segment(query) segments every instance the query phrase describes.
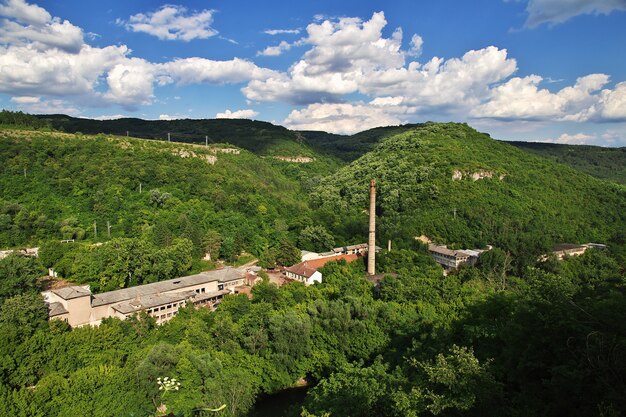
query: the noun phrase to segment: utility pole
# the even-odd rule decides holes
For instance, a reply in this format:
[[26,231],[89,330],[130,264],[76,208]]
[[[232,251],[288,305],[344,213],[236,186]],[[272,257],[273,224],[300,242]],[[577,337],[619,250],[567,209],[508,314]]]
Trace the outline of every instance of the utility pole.
[[94,232],[94,240],[97,239],[97,225],[95,220],[93,224]]
[[453,209],[454,215],[454,219],[456,219],[457,209],[455,208]]
[[23,169],[24,177],[25,178],[27,178],[27,169],[25,168]]
[[139,188],[139,192],[141,195],[142,191],[142,184],[140,181]]
[[168,134],[168,142],[171,140],[169,131]]
[[128,138],[129,134],[129,131],[126,131],[126,135]]
[[209,135],[205,136],[205,146],[209,147],[208,146],[208,136]]
[[110,223],[111,222],[107,221],[107,235],[110,240],[111,235],[110,230],[111,232],[111,228]]

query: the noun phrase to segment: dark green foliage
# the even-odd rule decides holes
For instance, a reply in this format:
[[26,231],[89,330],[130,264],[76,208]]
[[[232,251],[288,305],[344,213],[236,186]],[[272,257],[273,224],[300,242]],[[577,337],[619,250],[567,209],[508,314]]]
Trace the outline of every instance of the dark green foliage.
[[0,260],[0,303],[5,299],[16,295],[35,292],[39,289],[38,279],[44,274],[44,271],[34,257],[12,254]]
[[605,179],[626,185],[626,148],[609,148],[596,146],[582,145],[571,145],[547,143],[527,142],[506,142],[516,147],[570,166],[597,178]]
[[6,125],[12,128],[18,127],[19,128],[23,128],[25,127],[37,129],[45,128],[49,128],[51,126],[48,122],[30,114],[26,114],[21,111],[11,111],[3,109],[0,113],[0,125]]

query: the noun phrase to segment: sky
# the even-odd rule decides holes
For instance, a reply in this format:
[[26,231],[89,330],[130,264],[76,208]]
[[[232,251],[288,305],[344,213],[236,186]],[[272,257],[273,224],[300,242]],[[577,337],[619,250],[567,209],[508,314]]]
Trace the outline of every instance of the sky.
[[497,139],[617,146],[626,146],[626,0],[473,0],[406,1],[334,0],[264,1],[219,0],[158,2],[153,0],[113,1],[58,0],[50,1],[0,0],[0,107],[32,113],[62,113],[80,117],[103,119],[126,117],[157,119],[247,118],[267,121],[294,129],[350,134],[374,127],[426,121],[465,122]]

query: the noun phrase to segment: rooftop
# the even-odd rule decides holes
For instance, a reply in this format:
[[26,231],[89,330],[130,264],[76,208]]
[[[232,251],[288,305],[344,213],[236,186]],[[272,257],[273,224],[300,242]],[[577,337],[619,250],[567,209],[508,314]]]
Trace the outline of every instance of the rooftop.
[[349,263],[355,261],[361,257],[355,254],[349,255],[341,255],[331,256],[323,258],[306,261],[292,266],[286,269],[286,270],[299,275],[304,276],[308,278],[313,275],[318,268],[324,267],[326,263],[334,261],[344,260]]
[[48,313],[49,317],[51,317],[63,314],[67,314],[68,312],[63,306],[60,302],[53,302],[48,305]]
[[186,300],[187,299],[196,295],[195,291],[189,290],[191,291],[185,291],[166,294],[156,294],[144,296],[139,299],[135,299],[122,302],[112,306],[112,308],[121,313],[126,314],[146,309]]
[[179,290],[184,290],[186,287],[215,281],[222,282],[226,282],[242,278],[242,273],[236,269],[231,267],[224,267],[226,268],[210,271],[206,271],[199,274],[183,277],[176,278],[164,281],[128,288],[93,295],[92,306],[94,307],[102,305],[116,303],[137,298],[143,299],[147,296]]
[[91,291],[90,291],[88,286],[71,286],[52,290],[53,293],[66,300],[68,300],[85,296],[91,295]]
[[554,252],[568,250],[576,249],[580,249],[584,248],[584,246],[576,244],[564,243],[562,244],[558,244],[554,246],[553,250]]
[[456,257],[466,257],[470,256],[470,254],[464,251],[458,250],[454,250],[450,249],[445,246],[441,246],[432,244],[429,244],[428,247],[429,251],[437,253],[444,255]]

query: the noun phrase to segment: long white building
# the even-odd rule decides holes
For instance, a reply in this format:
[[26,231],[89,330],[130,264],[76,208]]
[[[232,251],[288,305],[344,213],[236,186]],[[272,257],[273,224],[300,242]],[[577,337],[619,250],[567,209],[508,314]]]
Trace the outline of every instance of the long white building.
[[234,288],[244,284],[244,275],[235,268],[228,267],[221,269],[144,285],[97,294],[91,294],[89,286],[72,286],[43,292],[42,294],[49,308],[49,318],[64,320],[73,328],[88,325],[99,325],[104,318],[113,317],[124,319],[141,311],[145,311],[156,319],[158,324],[169,320],[177,314],[178,309],[190,302],[199,306],[205,305],[213,307],[227,294],[234,292]]

